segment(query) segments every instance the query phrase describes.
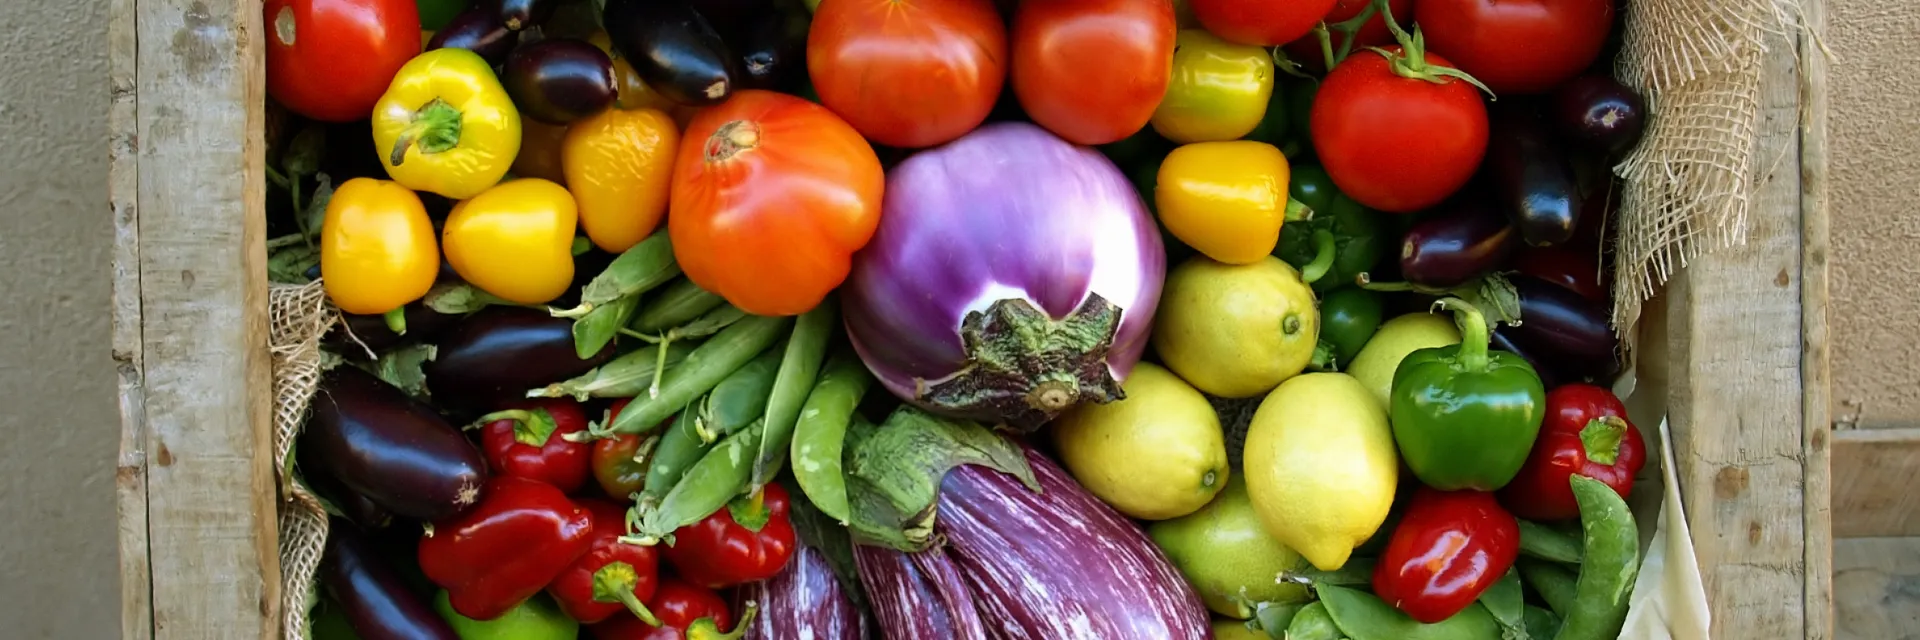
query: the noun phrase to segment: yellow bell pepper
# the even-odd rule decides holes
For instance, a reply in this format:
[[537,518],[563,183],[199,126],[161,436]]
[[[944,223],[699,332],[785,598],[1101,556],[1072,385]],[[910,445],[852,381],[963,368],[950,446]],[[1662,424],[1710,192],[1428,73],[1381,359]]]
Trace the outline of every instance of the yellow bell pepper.
[[1283,223],[1290,216],[1307,215],[1303,206],[1289,203],[1290,166],[1282,152],[1271,144],[1253,141],[1199,142],[1180,146],[1168,155],[1159,168],[1154,196],[1157,213],[1169,232],[1186,244],[1219,263],[1250,264],[1268,257],[1278,241]]
[[431,221],[418,194],[394,182],[369,178],[353,178],[337,187],[326,206],[320,239],[322,284],[335,305],[346,313],[372,315],[391,313],[426,294],[434,283],[440,270],[440,255]]
[[454,206],[445,223],[441,243],[448,262],[464,281],[490,294],[518,304],[542,304],[557,298],[569,288],[574,274],[572,248],[577,221],[576,203],[566,189],[553,182],[537,178],[523,178],[506,181]]
[[672,171],[680,141],[678,128],[667,114],[657,109],[623,110],[609,108],[571,125],[561,151],[561,161],[568,187],[577,202],[582,226],[595,245],[610,253],[621,253],[654,232],[666,214]]
[[435,193],[454,200],[469,199],[499,182],[513,164],[521,145],[521,120],[517,110],[488,64],[477,54],[466,49],[444,48],[421,53],[403,66],[375,106],[371,121],[375,146],[389,175],[406,188]]
[[1274,87],[1275,69],[1270,53],[1262,47],[1236,44],[1221,39],[1202,29],[1181,29],[1177,34],[1169,88],[1149,121],[1156,132],[1176,143],[1237,140],[1251,133],[1266,115]]

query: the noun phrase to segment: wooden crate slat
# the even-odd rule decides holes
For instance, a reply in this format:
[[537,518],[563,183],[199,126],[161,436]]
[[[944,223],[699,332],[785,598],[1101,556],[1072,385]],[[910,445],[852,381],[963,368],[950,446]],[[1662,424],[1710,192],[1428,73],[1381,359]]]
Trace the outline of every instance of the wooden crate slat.
[[1800,95],[1799,152],[1801,228],[1802,399],[1803,407],[1802,428],[1804,560],[1806,619],[1804,636],[1810,640],[1825,640],[1834,636],[1834,561],[1832,515],[1832,428],[1829,324],[1827,314],[1829,303],[1828,257],[1830,252],[1828,206],[1827,103],[1827,64],[1821,39],[1826,32],[1826,0],[1800,0],[1805,29],[1798,36]]
[[109,200],[115,231],[115,249],[113,261],[113,314],[112,351],[115,362],[122,425],[115,477],[117,504],[121,615],[121,637],[126,640],[149,640],[152,636],[152,599],[147,538],[147,491],[145,467],[145,412],[142,374],[138,234],[138,128],[136,100],[137,64],[137,14],[134,0],[111,0],[108,30],[110,74],[109,149]]
[[1834,436],[1832,455],[1834,459],[1832,535],[1837,538],[1869,537],[1920,536],[1920,491],[1915,491],[1915,478],[1920,477],[1920,429],[1863,429],[1839,431]]

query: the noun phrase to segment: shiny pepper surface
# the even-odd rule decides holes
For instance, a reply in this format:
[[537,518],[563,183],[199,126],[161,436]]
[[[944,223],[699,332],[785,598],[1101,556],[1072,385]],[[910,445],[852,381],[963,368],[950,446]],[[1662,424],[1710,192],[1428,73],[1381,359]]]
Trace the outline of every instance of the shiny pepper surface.
[[1518,556],[1519,532],[1517,520],[1500,507],[1492,494],[1476,491],[1445,492],[1421,486],[1412,497],[1375,569],[1371,582],[1378,596],[1422,623],[1432,624],[1448,619],[1474,603],[1485,590],[1507,574]]
[[422,572],[430,581],[448,591],[452,608],[463,616],[477,620],[495,619],[539,592],[589,549],[593,523],[588,511],[572,502],[556,487],[524,478],[501,476],[489,480],[479,504],[449,521],[434,523],[432,532],[419,540],[418,560]]
[[651,625],[660,622],[643,602],[655,595],[658,584],[658,551],[653,547],[620,542],[619,537],[625,533],[627,510],[621,505],[602,500],[588,499],[579,502],[592,515],[593,527],[591,548],[546,588],[562,609],[575,620],[589,624],[598,623],[624,611]]
[[1403,461],[1424,484],[1445,491],[1464,489],[1495,491],[1506,485],[1517,475],[1533,447],[1544,417],[1544,389],[1538,374],[1523,358],[1510,352],[1488,350],[1490,335],[1482,312],[1460,298],[1444,298],[1437,305],[1454,311],[1462,338],[1461,344],[1415,350],[1404,358],[1396,368],[1391,385],[1389,406],[1392,430]]
[[566,439],[568,435],[585,431],[589,423],[579,404],[569,399],[527,399],[510,404],[507,409],[483,416],[482,444],[490,470],[495,474],[521,477],[547,483],[571,495],[584,485],[589,473],[590,443]]
[[696,523],[682,527],[674,532],[674,543],[664,548],[664,555],[681,577],[694,584],[717,589],[771,578],[784,568],[794,551],[795,533],[789,518],[789,497],[785,489],[775,483],[764,486],[758,510],[749,500],[739,500]]
[[335,305],[347,313],[363,315],[386,314],[426,295],[439,274],[440,255],[431,222],[419,197],[412,191],[394,182],[368,178],[353,178],[338,186],[328,203],[321,229],[321,272],[325,289]]
[[1572,489],[1571,476],[1580,475],[1602,482],[1625,500],[1631,492],[1634,479],[1645,464],[1645,443],[1639,430],[1626,419],[1626,410],[1621,400],[1605,387],[1576,383],[1559,386],[1545,396],[1546,416],[1532,453],[1518,475],[1500,493],[1501,502],[1516,516],[1536,520],[1569,520],[1580,517],[1579,506]]
[[1252,141],[1228,141],[1187,144],[1173,150],[1160,165],[1154,196],[1156,211],[1164,227],[1182,242],[1218,262],[1230,264],[1250,264],[1269,257],[1279,239],[1288,208],[1289,165],[1284,155],[1273,145]]
[[657,109],[608,109],[571,124],[561,149],[561,163],[567,184],[578,205],[581,225],[594,244],[608,253],[622,253],[655,231],[666,217],[673,168],[680,141],[678,128],[667,114]]
[[1171,78],[1166,95],[1155,110],[1150,122],[1155,131],[1170,140],[1180,143],[1237,140],[1250,134],[1265,117],[1274,91],[1275,69],[1269,52],[1263,47],[1236,44],[1221,39],[1202,29],[1184,29],[1177,34]]
[[444,48],[423,52],[399,69],[387,91],[374,106],[372,121],[374,145],[389,175],[407,188],[435,193],[454,200],[472,198],[500,181],[516,159],[522,136],[520,115],[488,63],[476,53],[460,48]]
[[662,624],[654,627],[631,615],[619,615],[588,628],[594,640],[728,640],[741,638],[749,627],[754,610],[750,605],[737,626],[724,598],[713,591],[670,577],[663,576],[653,598],[646,603]]
[[574,198],[565,188],[544,179],[524,178],[502,183],[454,206],[444,225],[442,243],[447,260],[463,280],[491,294],[518,304],[541,304],[551,301],[566,291],[574,277],[574,263],[571,250],[578,216]]

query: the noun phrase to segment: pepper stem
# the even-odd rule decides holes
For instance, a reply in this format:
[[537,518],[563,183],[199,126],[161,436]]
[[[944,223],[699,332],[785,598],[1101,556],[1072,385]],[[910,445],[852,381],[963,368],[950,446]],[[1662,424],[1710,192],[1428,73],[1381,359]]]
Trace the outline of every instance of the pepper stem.
[[1283,212],[1283,220],[1287,222],[1309,221],[1313,219],[1315,215],[1315,211],[1309,206],[1289,196]]
[[421,154],[426,155],[441,153],[457,147],[460,141],[463,122],[463,112],[437,96],[413,114],[413,118],[400,135],[390,153],[389,161],[392,166],[402,166],[408,147],[417,147]]
[[1331,232],[1325,229],[1315,229],[1312,236],[1316,251],[1314,259],[1301,267],[1301,280],[1307,284],[1312,284],[1324,277],[1332,268],[1336,255],[1337,249],[1335,239]]
[[1435,309],[1445,309],[1452,312],[1460,331],[1462,340],[1458,348],[1457,357],[1461,367],[1467,371],[1478,372],[1488,370],[1490,363],[1488,353],[1490,338],[1490,332],[1484,315],[1477,306],[1463,299],[1449,296],[1434,303]]
[[481,426],[503,420],[511,420],[515,422],[514,439],[517,443],[536,448],[545,446],[558,426],[551,414],[545,410],[536,408],[532,410],[504,410],[485,415],[478,419],[473,426]]
[[717,623],[710,617],[700,618],[688,627],[685,638],[689,640],[736,640],[743,637],[758,612],[758,602],[749,600],[745,605],[745,610],[731,632],[723,633],[718,630]]
[[1589,421],[1579,433],[1588,460],[1601,465],[1615,465],[1629,424],[1619,416],[1602,416]]
[[398,307],[383,314],[383,319],[387,327],[397,336],[404,336],[406,332],[406,328],[405,307]]
[[1317,342],[1308,365],[1309,370],[1320,372],[1330,372],[1338,370],[1338,365],[1333,350],[1333,346],[1324,340]]
[[659,627],[662,623],[633,592],[639,581],[638,571],[630,564],[622,561],[613,561],[596,570],[593,576],[593,599],[598,602],[618,602],[625,605],[636,617],[650,626]]

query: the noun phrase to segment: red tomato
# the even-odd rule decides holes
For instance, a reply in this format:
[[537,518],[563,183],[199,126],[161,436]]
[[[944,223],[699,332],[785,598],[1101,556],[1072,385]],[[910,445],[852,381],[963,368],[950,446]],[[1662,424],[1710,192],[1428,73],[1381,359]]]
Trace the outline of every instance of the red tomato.
[[1409,213],[1436,205],[1463,186],[1474,174],[1486,151],[1488,128],[1487,110],[1475,86],[1456,78],[1441,78],[1439,82],[1396,74],[1393,66],[1404,63],[1412,75],[1433,75],[1435,67],[1451,66],[1444,58],[1430,54],[1409,60],[1397,46],[1383,48],[1395,56],[1396,63],[1373,51],[1360,51],[1348,57],[1324,79],[1315,97],[1310,117],[1311,139],[1323,167],[1340,190],[1361,204],[1384,212]]
[[1587,69],[1597,58],[1614,20],[1612,0],[1418,0],[1416,8],[1429,50],[1456,62],[1458,66],[1488,86],[1497,95],[1541,93]]
[[1172,4],[1166,0],[1049,0],[1021,2],[1015,12],[1012,29],[1012,84],[1020,105],[1036,123],[1075,144],[1094,145],[1116,142],[1143,129],[1167,91],[1172,70],[1172,53],[1177,29]]
[[989,0],[933,0],[918,2],[887,0],[838,0],[820,5],[810,28],[806,55],[809,73],[820,100],[868,139],[883,145],[911,148],[934,146],[957,138],[984,122],[999,96],[1006,74],[1007,40],[1004,23]]
[[369,119],[374,104],[387,89],[399,68],[422,50],[420,19],[415,0],[265,0],[264,17],[268,35],[266,46],[266,78],[268,95],[292,111],[316,120],[339,122]]
[[[1335,0],[1190,0],[1195,17],[1209,31],[1223,39],[1244,44],[1270,47],[1285,44],[1308,34],[1334,8]],[[1355,0],[1356,6],[1365,3]]]
[[[1310,32],[1283,47],[1292,61],[1304,64],[1308,69],[1325,70],[1325,56],[1320,47],[1318,37]],[[1365,47],[1392,44],[1394,39],[1385,22],[1384,17],[1376,11],[1355,34],[1355,40],[1348,53],[1360,51]],[[1323,19],[1330,25],[1353,19],[1372,4],[1372,0],[1337,0],[1333,8]],[[1390,0],[1391,14],[1398,25],[1414,25],[1413,0]],[[1331,44],[1336,54],[1344,41],[1338,33],[1331,33]]]
[[882,167],[870,144],[846,122],[821,105],[794,96],[763,90],[742,90],[717,105],[702,109],[689,123],[673,169],[668,225],[675,256],[686,275],[699,287],[718,294],[742,310],[755,315],[782,316],[803,313],[818,305],[849,273],[851,255],[870,240],[878,224],[883,186]]

